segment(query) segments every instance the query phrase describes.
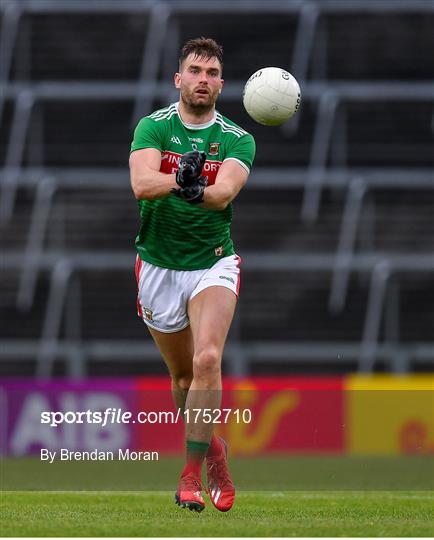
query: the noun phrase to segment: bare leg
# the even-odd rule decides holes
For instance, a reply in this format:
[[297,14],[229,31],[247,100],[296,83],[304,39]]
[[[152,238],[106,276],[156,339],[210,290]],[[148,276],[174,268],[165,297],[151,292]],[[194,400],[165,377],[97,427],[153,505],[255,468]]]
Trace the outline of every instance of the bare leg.
[[[235,309],[237,299],[235,294],[226,287],[218,286],[212,286],[202,291],[190,301],[188,310],[193,338],[194,345],[193,368],[193,378],[187,398],[186,409],[212,409],[219,408],[221,403],[221,364],[224,346]],[[186,440],[209,443],[213,433],[213,424],[204,422],[201,414],[196,422],[191,421],[192,415],[190,415],[190,421],[186,426]]]
[[[149,329],[169,369],[172,379],[172,391],[176,407],[183,409],[215,409],[221,406],[221,363],[224,346],[236,305],[236,295],[226,287],[214,286],[206,289],[193,298],[189,304],[190,327],[176,333],[168,334]],[[186,425],[187,461],[182,473],[176,496],[177,504],[201,511],[206,506],[200,493],[201,489],[201,469],[204,457],[207,455],[208,484],[214,505],[221,511],[227,511],[232,507],[235,491],[227,469],[224,449],[218,438],[213,435],[213,424],[205,422],[203,416],[199,415],[198,422],[192,422],[192,415]]]
[[151,334],[169,370],[172,381],[172,394],[176,407],[184,411],[185,403],[187,396],[193,377],[193,339],[190,326],[178,332],[170,333],[165,333],[157,331],[148,327]]

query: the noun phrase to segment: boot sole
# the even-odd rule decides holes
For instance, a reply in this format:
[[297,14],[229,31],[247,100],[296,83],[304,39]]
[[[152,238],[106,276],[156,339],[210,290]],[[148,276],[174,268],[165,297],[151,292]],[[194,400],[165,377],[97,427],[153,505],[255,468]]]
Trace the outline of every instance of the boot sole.
[[182,508],[187,508],[191,511],[195,511],[199,513],[203,511],[205,507],[206,506],[201,504],[196,501],[183,501],[182,503],[179,496],[176,492],[175,497],[175,503]]

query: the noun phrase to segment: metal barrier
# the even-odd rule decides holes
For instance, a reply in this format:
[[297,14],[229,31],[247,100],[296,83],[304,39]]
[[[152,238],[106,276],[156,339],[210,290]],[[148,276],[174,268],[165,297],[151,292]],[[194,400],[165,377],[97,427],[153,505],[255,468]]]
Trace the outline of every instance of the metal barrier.
[[28,311],[33,305],[34,294],[39,272],[39,260],[42,255],[51,212],[53,198],[57,188],[55,179],[51,177],[45,177],[37,185],[32,215],[24,254],[24,258],[21,270],[17,298],[17,307],[23,311]]
[[[112,269],[129,270],[133,267],[134,254],[118,252],[101,254],[83,253],[57,260],[48,253],[40,257],[41,268],[52,269],[49,294],[42,333],[38,348],[37,359],[37,374],[42,377],[51,376],[54,361],[64,344],[66,348],[62,355],[68,358],[68,373],[72,376],[81,376],[85,374],[86,358],[88,354],[88,346],[80,340],[77,330],[80,326],[80,303],[78,289],[72,292],[69,286],[72,279],[77,277],[80,270],[98,270],[104,266]],[[408,368],[413,350],[419,350],[418,358],[430,359],[434,358],[434,343],[429,343],[422,346],[408,346],[398,343],[386,343],[380,346],[378,339],[386,297],[386,287],[391,276],[407,272],[434,272],[434,255],[397,254],[386,257],[371,255],[355,255],[349,264],[349,269],[371,275],[371,281],[362,339],[360,343],[350,345],[351,357],[358,357],[359,371],[366,372],[372,371],[375,361],[379,356],[387,358],[393,370],[398,372]],[[311,270],[332,271],[335,265],[335,257],[331,255],[300,255],[276,253],[271,254],[243,253],[243,267],[247,270]],[[248,361],[252,352],[252,345],[248,343],[242,345],[235,339],[232,343],[231,369],[233,374],[241,375],[248,372]],[[287,360],[300,358],[300,353],[296,343],[281,343],[278,347],[272,341],[269,345],[273,359]],[[68,295],[76,301],[75,305],[68,304],[69,316],[76,322],[71,326],[65,342],[59,339],[60,326],[65,315],[65,305]],[[341,359],[347,361],[348,357],[342,354],[342,346],[336,343],[333,349],[330,344],[324,343],[328,358]],[[314,357],[320,348],[320,344],[302,344],[303,355]],[[20,266],[19,257],[10,257],[6,256],[2,265],[12,267]],[[7,353],[8,344],[4,341],[0,355]],[[26,354],[27,344],[22,345],[22,354]],[[15,351],[19,349],[19,344],[14,343]],[[138,360],[142,359],[142,355],[134,355]],[[395,310],[390,316],[396,317]],[[242,346],[242,356],[238,355]]]
[[5,4],[3,8],[3,17],[0,36],[0,56],[1,60],[0,67],[0,124],[3,116],[4,99],[5,99],[4,91],[8,81],[12,62],[14,45],[15,45],[18,28],[21,12],[19,5],[15,2]]
[[[25,138],[33,105],[37,99],[50,97],[74,99],[100,99],[102,87],[105,96],[120,97],[129,97],[135,101],[132,123],[136,121],[140,113],[148,113],[155,95],[172,96],[173,86],[157,83],[158,67],[163,55],[163,44],[170,50],[175,51],[177,33],[173,25],[176,15],[190,12],[207,14],[216,13],[295,13],[298,17],[298,24],[291,70],[300,78],[305,98],[319,99],[319,110],[310,157],[309,174],[301,211],[302,220],[313,223],[317,218],[321,192],[321,185],[325,170],[327,157],[332,144],[336,115],[343,101],[354,99],[433,99],[432,83],[395,84],[391,87],[385,84],[306,84],[305,80],[312,55],[313,45],[318,28],[318,20],[321,14],[333,12],[434,12],[434,6],[421,0],[414,0],[410,3],[393,0],[370,2],[351,0],[344,3],[334,0],[297,0],[285,2],[271,0],[267,3],[254,1],[232,2],[225,0],[212,4],[199,4],[188,1],[171,2],[144,0],[126,0],[120,4],[111,0],[63,0],[24,0],[19,2],[10,0],[3,3],[3,24],[0,42],[0,55],[2,59],[2,68],[0,72],[0,84],[3,90],[0,100],[0,120],[5,97],[9,96],[16,100],[16,107],[6,161],[6,169],[11,170],[21,166]],[[24,13],[51,13],[80,13],[147,12],[150,16],[150,30],[146,38],[139,81],[135,84],[108,85],[104,83],[92,83],[77,85],[50,83],[25,86],[8,84],[8,77],[20,19]],[[4,181],[0,197],[0,222],[10,220],[16,188],[16,175],[11,173]],[[244,81],[225,86],[224,99],[240,98]],[[283,128],[283,132],[294,131],[298,128],[299,117],[295,117],[295,121]],[[319,50],[326,49],[323,42]],[[170,34],[167,28],[172,24]]]
[[[150,29],[147,36],[143,54],[141,70],[138,82],[140,86],[148,84],[157,84],[158,71],[164,49],[164,45],[167,40],[168,34],[168,26],[170,14],[170,9],[166,4],[158,3],[153,6],[150,16]],[[153,98],[157,95],[157,91],[154,90],[148,93],[146,97],[142,97],[138,93],[135,102],[131,126],[134,127],[141,116],[145,116],[151,112]]]
[[7,152],[5,163],[6,174],[3,180],[2,187],[0,194],[0,224],[8,222],[12,215],[15,200],[18,178],[23,159],[25,143],[30,121],[31,113],[34,103],[34,96],[31,90],[23,90],[18,94],[15,104],[15,110]]
[[[341,169],[330,169],[323,179],[323,187],[345,188],[349,182],[345,207],[342,218],[330,293],[329,306],[331,312],[336,313],[344,309],[351,262],[354,255],[354,248],[364,198],[367,191],[374,188],[386,188],[408,186],[410,176],[412,189],[434,189],[431,170],[414,172],[406,171],[381,171],[373,172],[365,171],[366,178],[357,176],[350,180],[352,170],[347,170],[344,177]],[[128,182],[128,174],[121,178],[119,173],[104,169],[100,170],[82,170],[75,172],[68,169],[58,171],[58,178],[43,176],[43,171],[28,169],[26,177],[21,178],[21,184],[33,187],[36,191],[31,221],[28,233],[17,298],[17,307],[27,311],[32,305],[35,285],[39,270],[38,262],[43,252],[43,248],[55,194],[59,187],[66,189],[82,184],[91,187],[101,186],[107,189],[122,189]],[[290,176],[288,171],[282,171],[282,178],[273,170],[259,168],[254,170],[245,189],[265,189],[292,186],[302,188],[305,184],[308,177],[303,170]],[[82,179],[87,179],[83,184]]]
[[354,256],[355,244],[357,232],[363,201],[367,188],[366,184],[362,178],[356,177],[351,182],[348,188],[346,202],[343,214],[336,256],[335,266],[333,272],[332,281],[329,299],[329,308],[332,313],[338,313],[344,308],[349,277],[351,261]]
[[[434,349],[432,343],[407,346],[398,343],[393,322],[397,315],[398,285],[395,276],[401,272],[434,270],[434,257],[400,253],[383,258],[353,253],[365,193],[373,186],[398,186],[407,183],[409,176],[420,180],[411,187],[433,188],[432,171],[365,171],[361,177],[346,168],[345,104],[352,100],[433,100],[432,83],[356,83],[306,82],[310,62],[319,56],[314,50],[321,14],[333,12],[433,12],[434,4],[423,1],[379,0],[373,3],[362,0],[337,0],[233,2],[225,0],[211,5],[189,1],[167,2],[144,0],[125,0],[121,2],[106,0],[9,0],[1,4],[3,19],[0,40],[0,121],[6,98],[12,99],[15,105],[0,194],[0,223],[5,223],[12,218],[17,186],[22,185],[38,185],[24,254],[6,253],[2,264],[21,270],[17,302],[20,309],[28,309],[32,304],[38,272],[42,268],[51,269],[50,295],[47,303],[43,330],[37,352],[37,374],[44,377],[52,374],[54,359],[61,354],[67,356],[70,376],[82,376],[85,372],[87,358],[106,358],[115,354],[112,345],[83,343],[76,331],[79,326],[80,308],[79,273],[81,269],[99,267],[102,256],[83,253],[76,257],[57,260],[53,253],[44,253],[43,247],[53,200],[59,184],[68,186],[68,180],[48,177],[44,170],[22,170],[25,142],[34,105],[42,99],[96,100],[105,97],[134,100],[133,123],[142,112],[148,113],[155,95],[173,95],[172,84],[157,81],[159,65],[164,62],[168,65],[178,47],[176,15],[192,12],[205,14],[231,12],[293,13],[299,17],[291,68],[302,84],[304,98],[318,101],[318,111],[308,169],[302,171],[272,170],[272,174],[254,170],[246,187],[305,186],[301,217],[309,223],[317,219],[322,189],[326,186],[345,188],[349,184],[336,255],[329,256],[276,254],[269,256],[251,254],[244,258],[246,269],[314,269],[330,271],[333,275],[329,303],[331,310],[338,311],[344,306],[349,273],[356,270],[371,276],[363,334],[360,344],[251,343],[240,345],[238,321],[234,323],[233,338],[227,349],[235,375],[246,374],[249,363],[256,359],[329,358],[341,352],[341,357],[358,358],[359,370],[370,372],[377,358],[387,358],[397,372],[408,369],[410,360],[434,358]],[[26,13],[55,13],[148,12],[150,19],[150,30],[145,40],[140,78],[136,83],[46,83],[20,84],[8,82],[21,16]],[[59,331],[66,301],[70,293],[77,303],[71,308],[66,342],[59,340]],[[0,349],[0,354],[34,354],[35,344],[6,343]],[[221,98],[229,100],[240,99],[244,81],[227,82]],[[155,356],[155,348],[122,344],[122,350],[138,360],[145,353]],[[111,267],[131,267],[131,255],[117,253],[104,259]],[[385,308],[390,332],[388,344],[379,344],[379,331]],[[298,129],[299,116],[282,131],[288,134]],[[331,151],[333,160],[335,168],[327,167],[327,158]],[[111,185],[119,187],[118,172]],[[335,137],[337,122],[341,139]],[[104,186],[109,185],[104,174]]]
[[[0,194],[0,223],[7,223],[12,216],[18,180],[21,170],[25,141],[34,104],[42,99],[73,100],[100,100],[102,95],[107,99],[137,99],[140,104],[142,99],[151,100],[157,91],[161,95],[169,93],[171,87],[166,83],[154,83],[145,84],[127,83],[80,83],[72,86],[68,83],[42,83],[31,85],[10,84],[5,94],[16,99],[15,111],[8,148]],[[311,99],[319,99],[319,109],[313,139],[301,215],[307,222],[314,222],[317,218],[323,182],[326,171],[327,156],[333,141],[336,112],[345,100],[406,100],[410,99],[434,101],[431,83],[407,83],[397,84],[391,87],[382,83],[337,83],[333,84],[309,83],[304,87],[304,95]],[[220,98],[224,100],[238,99],[242,92],[243,83],[239,82],[225,85],[225,91]]]
[[[37,373],[42,376],[49,376],[60,347],[65,345],[68,359],[69,373],[77,375],[84,374],[88,346],[72,336],[80,326],[79,293],[71,294],[71,285],[79,287],[79,269],[98,269],[102,266],[109,268],[128,269],[132,267],[132,254],[116,253],[101,255],[83,252],[74,258],[58,259],[57,253],[44,253],[43,246],[55,193],[60,186],[64,189],[76,186],[80,178],[93,178],[83,184],[89,187],[103,186],[107,189],[124,189],[128,177],[120,178],[117,172],[111,175],[104,169],[98,172],[94,170],[75,172],[67,169],[55,179],[49,177],[40,182],[42,170],[27,171],[27,176],[21,179],[23,184],[37,188],[31,223],[28,233],[27,246],[23,254],[5,254],[2,262],[5,267],[16,268],[21,271],[17,305],[27,310],[31,305],[38,273],[41,269],[52,270],[49,299],[47,303],[43,330],[37,356]],[[371,282],[362,340],[358,346],[359,366],[360,371],[370,371],[380,351],[389,350],[386,358],[398,358],[396,370],[404,369],[410,362],[409,352],[399,344],[385,349],[378,343],[378,335],[385,304],[389,314],[388,320],[396,316],[396,308],[392,309],[386,301],[386,288],[393,273],[411,271],[429,271],[434,269],[434,255],[396,254],[385,259],[381,256],[354,254],[354,246],[364,194],[370,189],[377,187],[408,186],[410,177],[412,188],[434,189],[431,171],[391,171],[378,171],[374,169],[365,173],[365,177],[354,177],[351,181],[341,225],[340,237],[336,254],[327,256],[319,255],[275,254],[271,256],[251,254],[243,255],[245,269],[306,270],[313,269],[330,271],[332,275],[332,285],[330,295],[330,308],[335,311],[343,308],[350,271],[356,271],[371,275]],[[288,177],[284,170],[281,175],[270,175],[271,171],[258,169],[254,171],[246,189],[267,189],[272,185],[279,187],[286,185],[302,187],[305,181],[302,170]],[[236,326],[240,323],[235,320],[232,347],[237,353],[231,364],[234,374],[246,374],[251,357],[244,348],[249,344],[240,344]],[[339,170],[329,170],[324,180],[324,186],[345,188],[349,179]],[[66,344],[59,340],[59,330],[62,318],[68,313],[76,323],[71,325]],[[78,304],[69,303],[67,313],[64,308],[69,294]],[[303,350],[311,350],[312,356],[319,346],[312,344],[312,350],[305,344]],[[291,343],[286,343],[290,350],[296,351]],[[28,346],[23,343],[23,354]],[[338,346],[335,357],[340,354]],[[292,358],[289,352],[286,357]]]

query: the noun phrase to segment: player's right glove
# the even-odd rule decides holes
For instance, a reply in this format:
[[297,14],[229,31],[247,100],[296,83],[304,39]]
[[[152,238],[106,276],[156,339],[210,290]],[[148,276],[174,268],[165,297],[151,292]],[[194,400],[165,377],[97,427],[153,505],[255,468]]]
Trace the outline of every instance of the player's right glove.
[[196,179],[194,184],[188,187],[180,188],[172,188],[171,193],[191,204],[198,204],[204,201],[203,194],[208,182],[208,178],[205,176],[201,176],[197,179]]
[[186,153],[181,156],[178,170],[176,174],[176,183],[182,188],[188,188],[194,186],[201,175],[202,170],[206,160],[206,153],[195,150]]

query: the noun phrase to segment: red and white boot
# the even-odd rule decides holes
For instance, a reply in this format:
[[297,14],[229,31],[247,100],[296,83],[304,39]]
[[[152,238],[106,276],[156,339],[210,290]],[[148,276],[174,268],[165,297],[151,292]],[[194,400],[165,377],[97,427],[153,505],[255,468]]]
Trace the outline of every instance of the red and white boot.
[[175,495],[175,500],[176,504],[183,508],[188,508],[192,511],[201,512],[205,507],[205,502],[201,494],[202,488],[200,478],[193,472],[181,477],[179,482],[178,489]]
[[235,489],[229,471],[227,461],[227,443],[219,436],[222,448],[222,451],[220,455],[206,458],[207,470],[207,485],[208,493],[214,506],[221,512],[226,512],[232,508],[235,497]]

